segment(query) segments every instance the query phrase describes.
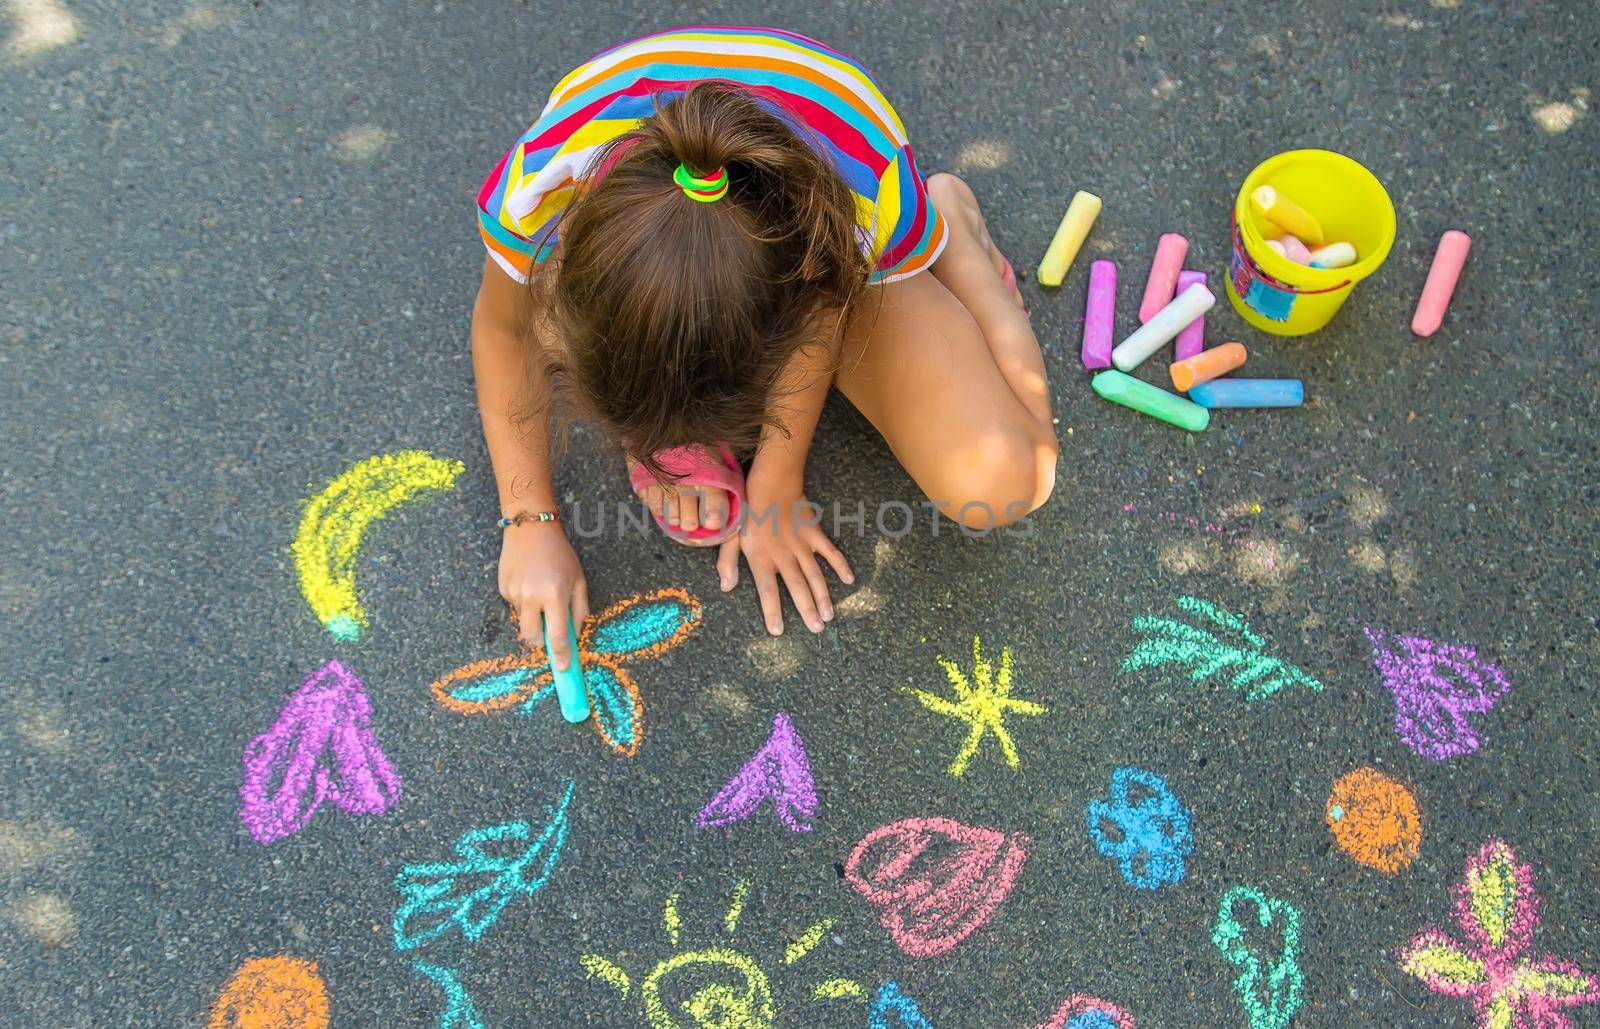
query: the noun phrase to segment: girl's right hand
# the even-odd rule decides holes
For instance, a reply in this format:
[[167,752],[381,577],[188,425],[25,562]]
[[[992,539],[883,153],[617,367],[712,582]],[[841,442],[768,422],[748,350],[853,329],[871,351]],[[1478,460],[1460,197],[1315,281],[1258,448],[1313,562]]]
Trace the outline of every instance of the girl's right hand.
[[505,527],[499,569],[499,590],[517,618],[521,637],[532,647],[543,646],[543,624],[548,621],[552,668],[564,671],[575,658],[569,645],[567,628],[569,612],[577,635],[589,612],[586,581],[577,557],[559,522],[528,522]]

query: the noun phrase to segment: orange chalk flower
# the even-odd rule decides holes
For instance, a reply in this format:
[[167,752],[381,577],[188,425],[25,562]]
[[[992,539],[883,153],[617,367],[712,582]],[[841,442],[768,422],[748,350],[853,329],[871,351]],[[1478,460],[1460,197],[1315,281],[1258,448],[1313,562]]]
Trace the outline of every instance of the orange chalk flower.
[[218,997],[211,1014],[209,1029],[326,1029],[330,1021],[328,994],[314,962],[281,956],[248,960],[237,971]]
[[1341,850],[1361,865],[1392,875],[1409,866],[1417,856],[1422,834],[1421,816],[1414,796],[1402,783],[1374,769],[1364,767],[1349,772],[1336,782],[1327,802],[1325,818]]

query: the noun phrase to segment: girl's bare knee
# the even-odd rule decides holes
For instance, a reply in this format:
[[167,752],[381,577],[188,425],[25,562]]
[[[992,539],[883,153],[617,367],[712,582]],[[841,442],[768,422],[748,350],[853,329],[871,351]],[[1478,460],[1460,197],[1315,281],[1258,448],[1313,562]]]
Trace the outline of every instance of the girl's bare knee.
[[970,529],[992,529],[1012,524],[1041,507],[1053,493],[1058,449],[1054,439],[1039,440],[1024,432],[999,433],[977,444],[957,462],[947,480],[947,497],[932,497],[947,517]]

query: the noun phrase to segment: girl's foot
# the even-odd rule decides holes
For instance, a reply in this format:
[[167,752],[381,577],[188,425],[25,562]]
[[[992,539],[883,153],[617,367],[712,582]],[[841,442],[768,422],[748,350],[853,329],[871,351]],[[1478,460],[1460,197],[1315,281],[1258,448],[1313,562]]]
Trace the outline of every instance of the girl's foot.
[[[728,495],[726,491],[706,486],[697,486],[690,489],[667,489],[656,483],[634,491],[651,511],[661,514],[669,527],[691,533],[697,529],[721,530],[727,522],[729,507]],[[627,469],[631,477],[638,462],[624,452]]]
[[962,179],[950,173],[936,173],[927,179],[929,194],[939,212],[946,219],[950,233],[945,252],[931,269],[937,278],[946,255],[957,258],[974,249],[981,253],[992,268],[1002,289],[1006,289],[1019,310],[1026,312],[1025,303],[1014,282],[1009,285],[1005,282],[1006,260],[994,243],[974,193]]

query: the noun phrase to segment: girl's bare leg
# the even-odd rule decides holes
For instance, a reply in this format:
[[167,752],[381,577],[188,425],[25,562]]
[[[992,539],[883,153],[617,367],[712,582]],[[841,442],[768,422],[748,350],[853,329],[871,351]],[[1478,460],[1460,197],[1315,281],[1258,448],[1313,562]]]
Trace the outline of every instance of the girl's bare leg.
[[930,272],[880,287],[881,307],[870,309],[847,334],[835,386],[874,424],[913,479],[946,516],[974,529],[1008,524],[1041,505],[1053,490],[1058,449],[1042,355],[1019,296],[1003,283],[998,256],[971,190],[955,176],[940,174],[928,179],[931,198],[950,228],[946,247]]

